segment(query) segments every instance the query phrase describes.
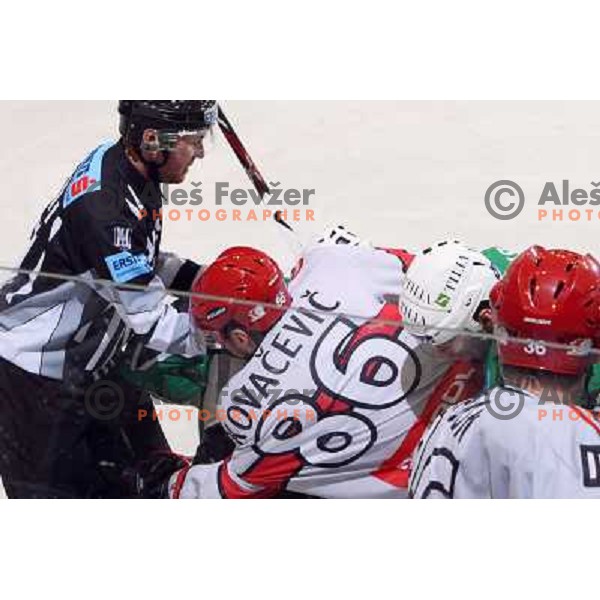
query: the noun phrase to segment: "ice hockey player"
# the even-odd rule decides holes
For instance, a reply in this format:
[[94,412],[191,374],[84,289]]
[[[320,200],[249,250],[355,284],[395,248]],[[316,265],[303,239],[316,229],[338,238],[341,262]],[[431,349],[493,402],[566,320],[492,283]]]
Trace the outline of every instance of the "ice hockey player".
[[[201,298],[193,299],[191,311],[198,328],[216,332],[224,346],[235,356],[249,358],[247,365],[231,380],[221,396],[222,423],[236,446],[231,456],[218,463],[184,468],[171,478],[170,495],[175,498],[250,498],[275,496],[286,490],[317,497],[406,497],[411,454],[431,416],[442,402],[467,398],[482,387],[478,369],[431,351],[430,342],[410,334],[402,327],[397,302],[399,286],[411,257],[405,253],[373,248],[363,244],[332,245],[317,244],[303,252],[300,269],[287,290],[277,264],[262,252],[248,248],[231,248],[204,271],[192,288],[199,294],[240,299],[244,304]],[[455,285],[470,290],[488,280],[478,272],[490,267],[478,254],[468,257]],[[480,289],[483,298],[488,291]]]
[[535,245],[520,255],[491,293],[492,312],[495,331],[501,337],[498,348],[503,383],[464,404],[451,408],[434,422],[424,436],[415,457],[410,486],[412,496],[418,498],[517,498],[600,497],[600,424],[596,414],[582,406],[587,402],[585,384],[592,362],[598,359],[588,351],[597,346],[600,329],[600,266],[595,259],[564,250],[548,250]]
[[[136,421],[140,394],[115,374],[115,366],[132,335],[145,336],[150,348],[190,356],[203,353],[203,341],[198,331],[190,331],[188,315],[178,313],[164,292],[165,286],[188,290],[199,266],[160,251],[162,225],[160,183],[182,183],[193,161],[204,156],[203,139],[217,119],[217,102],[210,100],[124,100],[119,103],[121,140],[99,146],[80,163],[57,198],[43,212],[20,268],[48,272],[59,278],[19,273],[0,289],[0,471],[8,497],[112,497],[161,494],[150,485],[154,474],[157,482],[182,463],[172,455],[157,421]],[[142,284],[147,290],[121,289],[121,284]],[[97,279],[110,280],[112,285],[96,284]]]

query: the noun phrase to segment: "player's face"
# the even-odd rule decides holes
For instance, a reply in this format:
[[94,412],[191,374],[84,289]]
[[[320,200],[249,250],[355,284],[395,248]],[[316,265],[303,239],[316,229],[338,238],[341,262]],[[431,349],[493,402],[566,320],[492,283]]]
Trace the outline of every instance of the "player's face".
[[204,158],[204,140],[202,135],[185,135],[179,137],[173,148],[169,153],[167,162],[163,166],[159,168],[160,180],[165,183],[178,184],[182,183],[185,179],[191,166],[195,160]]
[[254,354],[257,346],[247,332],[241,329],[234,329],[226,335],[220,334],[219,339],[226,350],[235,357],[243,359],[249,359]]

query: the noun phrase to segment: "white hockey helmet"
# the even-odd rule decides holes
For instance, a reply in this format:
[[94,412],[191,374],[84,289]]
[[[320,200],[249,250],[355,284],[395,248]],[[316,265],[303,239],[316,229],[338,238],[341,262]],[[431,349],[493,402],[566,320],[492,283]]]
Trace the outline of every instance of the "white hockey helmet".
[[[424,326],[423,335],[429,338],[436,345],[447,342],[460,333],[454,330],[481,331],[481,326],[477,319],[482,309],[489,306],[489,292],[501,275],[486,256],[456,240],[447,240],[434,245],[417,254],[408,269],[406,275],[401,284],[399,303],[402,316],[405,322],[413,325]],[[427,326],[435,329],[428,330]]]

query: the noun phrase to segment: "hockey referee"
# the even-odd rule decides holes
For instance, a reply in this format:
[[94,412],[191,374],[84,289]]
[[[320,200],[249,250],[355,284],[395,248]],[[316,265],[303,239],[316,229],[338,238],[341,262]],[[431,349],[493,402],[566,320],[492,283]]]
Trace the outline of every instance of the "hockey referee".
[[[118,364],[130,341],[144,335],[149,348],[189,357],[204,354],[204,341],[190,330],[187,312],[178,312],[164,288],[189,289],[199,265],[160,251],[162,224],[160,183],[180,184],[194,161],[204,157],[204,138],[218,119],[216,100],[124,100],[119,102],[121,139],[98,146],[78,166],[56,199],[47,206],[33,232],[19,272],[0,288],[0,472],[7,495],[14,498],[160,497],[163,493],[160,483],[181,465],[170,449],[159,423],[154,419],[137,420],[138,410],[151,410],[141,392],[118,376]],[[142,285],[140,289],[126,288],[131,284]]]

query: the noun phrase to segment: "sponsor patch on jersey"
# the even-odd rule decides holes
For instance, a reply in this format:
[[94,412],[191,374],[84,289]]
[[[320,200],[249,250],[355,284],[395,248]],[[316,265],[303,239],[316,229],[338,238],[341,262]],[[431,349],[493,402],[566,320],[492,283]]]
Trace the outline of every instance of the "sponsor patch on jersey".
[[113,242],[114,246],[122,250],[131,250],[132,229],[130,227],[122,226],[113,226]]
[[135,278],[152,272],[152,268],[149,264],[146,256],[143,254],[134,255],[127,251],[124,251],[104,258],[113,279],[119,283],[123,283],[131,280]]
[[67,207],[76,200],[80,198],[86,193],[101,190],[101,174],[102,160],[107,150],[114,145],[114,142],[106,142],[95,149],[79,164],[72,176],[68,184],[63,197],[63,207]]

